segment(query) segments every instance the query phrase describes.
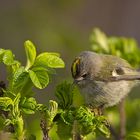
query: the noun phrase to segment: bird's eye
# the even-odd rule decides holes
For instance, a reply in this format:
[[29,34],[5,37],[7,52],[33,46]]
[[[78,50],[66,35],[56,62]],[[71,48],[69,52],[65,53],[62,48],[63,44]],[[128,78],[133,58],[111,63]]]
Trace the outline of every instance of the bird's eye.
[[115,69],[117,70],[116,71],[118,75],[123,75],[125,73],[123,69],[119,67]]
[[112,71],[112,76],[124,75],[123,74],[125,73],[123,69],[119,67],[115,69]]

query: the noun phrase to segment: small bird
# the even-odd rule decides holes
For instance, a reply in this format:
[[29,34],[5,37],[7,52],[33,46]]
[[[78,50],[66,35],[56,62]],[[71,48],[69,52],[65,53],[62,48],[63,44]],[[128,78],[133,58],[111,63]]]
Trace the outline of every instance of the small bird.
[[140,79],[140,72],[139,72],[135,69],[125,60],[113,55],[98,54],[94,52],[88,51],[84,51],[77,57],[76,58],[72,64],[71,68],[72,76],[74,79],[74,83],[78,86],[80,90],[82,95],[84,96],[85,102],[86,104],[91,106],[95,108],[100,108],[100,107],[104,108],[116,105],[117,104],[124,98],[125,98],[132,88],[137,85],[137,84]]

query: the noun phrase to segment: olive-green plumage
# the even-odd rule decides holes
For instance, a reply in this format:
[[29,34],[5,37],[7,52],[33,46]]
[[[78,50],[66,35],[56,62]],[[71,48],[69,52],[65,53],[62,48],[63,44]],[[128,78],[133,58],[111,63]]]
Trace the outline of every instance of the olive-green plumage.
[[76,84],[77,84],[81,91],[81,94],[84,96],[86,104],[89,104],[95,107],[99,107],[102,106],[106,107],[115,105],[116,104],[122,100],[130,91],[136,84],[137,86],[137,80],[140,80],[140,73],[130,66],[130,64],[125,60],[115,56],[109,55],[99,54],[92,52],[88,51],[84,51],[75,59],[71,67],[72,75]]

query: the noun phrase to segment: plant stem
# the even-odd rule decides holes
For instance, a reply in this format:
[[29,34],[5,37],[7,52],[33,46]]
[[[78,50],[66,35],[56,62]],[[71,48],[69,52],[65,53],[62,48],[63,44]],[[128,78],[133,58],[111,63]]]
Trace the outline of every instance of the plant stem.
[[79,133],[78,130],[78,125],[76,119],[73,124],[73,128],[72,133],[73,137],[72,140],[82,140],[82,138]]
[[45,120],[43,119],[41,119],[40,127],[41,127],[43,134],[43,140],[50,140],[49,136],[48,135],[49,130],[47,129],[47,125]]
[[119,106],[120,120],[120,135],[119,140],[124,140],[125,138],[126,130],[125,125],[126,127],[126,121],[125,108],[125,99],[124,99],[120,102]]

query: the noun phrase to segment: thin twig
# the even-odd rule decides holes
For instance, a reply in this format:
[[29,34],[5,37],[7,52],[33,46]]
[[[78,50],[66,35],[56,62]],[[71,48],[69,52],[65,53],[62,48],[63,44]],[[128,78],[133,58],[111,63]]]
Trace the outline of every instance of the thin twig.
[[73,128],[72,133],[73,137],[72,140],[82,140],[82,138],[79,133],[78,130],[78,125],[76,119],[73,124]]
[[124,140],[125,139],[126,131],[126,121],[125,108],[125,99],[124,99],[120,102],[119,106],[120,120],[120,135],[119,140]]
[[42,118],[40,125],[41,128],[43,133],[43,140],[50,140],[49,136],[48,135],[48,131],[50,130],[47,129],[47,125],[45,120],[43,119]]

